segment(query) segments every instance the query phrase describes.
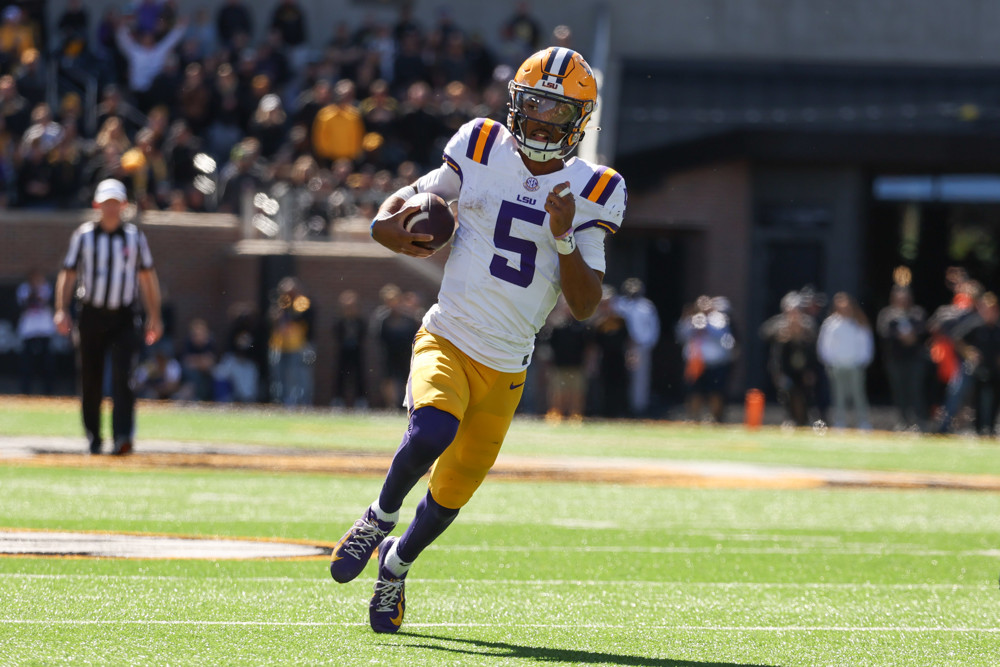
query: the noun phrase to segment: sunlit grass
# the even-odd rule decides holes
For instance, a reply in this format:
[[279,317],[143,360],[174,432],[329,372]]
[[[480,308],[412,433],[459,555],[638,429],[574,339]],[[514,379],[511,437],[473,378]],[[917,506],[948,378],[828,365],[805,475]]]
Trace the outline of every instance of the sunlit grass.
[[[721,461],[805,467],[1000,475],[1000,440],[950,436],[946,437],[874,432],[768,428],[747,431],[742,425],[704,426],[672,422],[602,421],[553,425],[532,417],[516,417],[504,445],[502,456],[567,456],[648,458],[690,461]],[[391,453],[397,447],[405,427],[405,415],[400,412],[355,413],[329,410],[288,411],[275,407],[237,407],[142,403],[139,408],[137,439],[179,440],[305,448],[326,451]],[[82,437],[77,402],[70,400],[10,400],[0,403],[0,435]]]
[[[366,625],[374,568],[346,586],[331,581],[324,561],[253,561],[0,558],[0,657],[5,665],[52,664],[609,665],[993,665],[996,657],[996,565],[1000,495],[949,491],[811,490],[807,491],[707,490],[588,484],[506,482],[485,484],[454,524],[415,564],[407,584],[407,616],[400,636],[374,635]],[[173,471],[0,466],[0,527],[295,539],[328,543],[335,540],[377,493],[382,479],[223,470]],[[423,490],[417,488],[403,508],[402,530]]]

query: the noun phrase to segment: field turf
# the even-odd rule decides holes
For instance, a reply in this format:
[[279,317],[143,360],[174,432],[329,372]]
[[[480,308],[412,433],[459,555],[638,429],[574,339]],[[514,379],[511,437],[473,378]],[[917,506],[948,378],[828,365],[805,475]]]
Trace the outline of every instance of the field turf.
[[[994,665],[1000,663],[1000,523],[1000,495],[991,492],[915,489],[725,489],[489,480],[440,540],[425,552],[407,580],[407,619],[399,636],[374,635],[366,625],[374,565],[352,584],[338,585],[329,578],[326,560],[145,560],[0,557],[0,664],[343,665]],[[137,470],[114,465],[78,467],[67,458],[66,466],[0,463],[0,528],[276,538],[327,544],[335,540],[377,493],[381,478],[216,469]],[[763,464],[977,474],[1000,473],[1000,446],[988,441],[800,432],[627,423],[551,427],[536,421],[518,420],[504,449],[520,456],[603,456],[750,462]],[[316,448],[392,452],[404,423],[401,417],[144,408],[139,420],[149,437]],[[43,402],[0,406],[0,451],[3,435],[79,435],[75,405]],[[418,486],[402,512],[407,520],[421,493]]]

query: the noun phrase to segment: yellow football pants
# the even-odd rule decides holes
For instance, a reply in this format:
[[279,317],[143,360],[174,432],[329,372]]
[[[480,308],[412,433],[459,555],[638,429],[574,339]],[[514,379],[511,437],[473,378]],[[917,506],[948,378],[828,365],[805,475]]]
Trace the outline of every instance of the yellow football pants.
[[504,373],[490,368],[472,359],[444,338],[430,333],[421,328],[415,339],[407,392],[407,404],[410,412],[421,407],[432,406],[456,417],[460,423],[455,439],[433,465],[429,485],[432,497],[445,508],[458,509],[465,505],[478,488],[495,462],[523,392],[526,370],[516,373]]

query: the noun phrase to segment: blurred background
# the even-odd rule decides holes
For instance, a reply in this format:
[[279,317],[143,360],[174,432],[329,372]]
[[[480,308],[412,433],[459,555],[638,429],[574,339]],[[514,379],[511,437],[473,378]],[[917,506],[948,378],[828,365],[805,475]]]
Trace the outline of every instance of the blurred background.
[[[181,368],[170,398],[273,401],[294,405],[396,407],[401,390],[396,361],[422,311],[433,303],[446,252],[424,263],[390,255],[368,239],[368,222],[384,197],[439,162],[442,146],[463,122],[482,115],[506,121],[506,85],[515,66],[536,49],[558,43],[581,51],[598,76],[602,98],[579,155],[610,165],[626,177],[630,198],[623,229],[607,243],[609,302],[626,323],[627,338],[616,342],[614,317],[598,317],[567,343],[558,311],[542,333],[524,413],[701,418],[697,394],[721,394],[725,407],[741,406],[747,388],[762,388],[770,400],[786,401],[770,319],[790,308],[808,313],[818,330],[836,292],[851,294],[877,336],[875,357],[866,367],[868,397],[878,406],[898,403],[889,379],[894,333],[875,326],[895,286],[929,314],[970,292],[974,299],[997,288],[1000,211],[1000,55],[996,41],[1000,4],[986,0],[616,0],[470,3],[411,0],[138,0],[132,3],[90,0],[0,2],[0,391],[74,393],[72,342],[24,324],[25,314],[45,307],[44,289],[21,286],[53,281],[73,228],[89,216],[93,186],[104,177],[122,178],[136,204],[134,216],[149,238],[164,289],[168,320],[167,342],[149,354],[151,373],[172,358]],[[724,372],[705,387],[685,323],[704,330],[713,313],[724,334]],[[921,419],[931,419],[948,383],[932,350],[933,318],[916,340],[923,366]],[[305,388],[275,387],[271,368],[293,344],[313,368]],[[580,407],[562,407],[549,370],[578,365],[587,379]],[[610,402],[638,363],[649,366],[647,396],[625,406]],[[641,299],[656,320],[655,335],[644,336],[631,320],[628,299]],[[45,337],[49,350],[28,356],[28,339]],[[823,387],[811,387],[809,399],[823,416]],[[571,344],[582,352],[561,358]]]

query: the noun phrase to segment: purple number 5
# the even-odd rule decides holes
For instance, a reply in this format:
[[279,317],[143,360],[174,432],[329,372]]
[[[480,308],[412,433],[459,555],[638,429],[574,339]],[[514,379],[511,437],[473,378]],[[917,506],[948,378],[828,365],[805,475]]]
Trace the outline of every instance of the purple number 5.
[[511,265],[506,258],[498,254],[494,254],[490,267],[491,274],[500,279],[521,287],[527,287],[533,280],[537,247],[532,241],[516,237],[511,235],[513,220],[517,219],[540,226],[544,223],[545,211],[534,209],[514,202],[504,201],[500,208],[494,232],[494,244],[499,249],[513,252],[519,255],[519,268]]

